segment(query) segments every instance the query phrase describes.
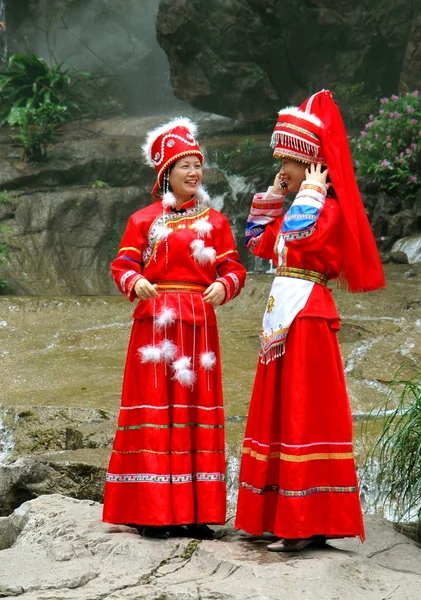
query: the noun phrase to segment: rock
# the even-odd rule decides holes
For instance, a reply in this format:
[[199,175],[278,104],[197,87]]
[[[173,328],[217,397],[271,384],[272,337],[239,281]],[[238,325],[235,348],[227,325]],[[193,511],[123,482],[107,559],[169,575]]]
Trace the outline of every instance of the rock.
[[[339,88],[339,81],[344,88],[364,82],[364,93],[371,97],[395,93],[399,84],[404,56],[410,57],[409,40],[417,41],[416,33],[411,28],[420,9],[414,10],[405,0],[368,4],[363,0],[349,3],[342,0],[334,5],[328,0],[303,3],[296,0],[285,3],[272,1],[263,3],[259,0],[215,0],[211,3],[198,0],[161,0],[157,17],[157,38],[169,58],[172,86],[176,97],[200,109],[247,121],[273,120],[280,107],[299,103],[307,97],[310,90]],[[421,81],[414,61],[411,84]]]
[[163,541],[141,538],[132,527],[101,523],[101,505],[94,502],[76,500],[57,495],[52,495],[27,502],[11,515],[0,520],[0,591],[0,597],[20,596],[24,600],[87,600],[100,600],[106,597],[110,600],[164,600],[225,600],[261,598],[278,598],[286,593],[291,600],[320,597],[353,600],[358,597],[380,600],[397,593],[398,600],[414,600],[418,597],[421,572],[419,558],[420,550],[413,541],[396,532],[390,523],[380,518],[366,517],[367,542],[362,546],[356,539],[333,540],[323,549],[308,549],[300,554],[288,555],[268,553],[265,540],[240,534],[229,527],[218,528],[217,541],[198,541],[185,538],[173,538]]
[[404,255],[406,260],[400,262],[415,263],[421,263],[421,235],[415,235],[410,237],[405,237],[399,240],[393,245],[392,250],[392,254],[394,257],[397,253],[399,256]]
[[408,264],[408,258],[406,254],[404,252],[400,251],[392,251],[390,254],[390,260],[393,262],[404,264]]
[[12,408],[7,409],[4,419],[5,425],[10,428],[13,438],[13,448],[6,461],[0,464],[0,515],[8,515],[24,502],[44,494],[61,493],[77,498],[102,501],[106,470],[108,463],[115,431],[116,416],[96,409],[70,409],[54,407]]

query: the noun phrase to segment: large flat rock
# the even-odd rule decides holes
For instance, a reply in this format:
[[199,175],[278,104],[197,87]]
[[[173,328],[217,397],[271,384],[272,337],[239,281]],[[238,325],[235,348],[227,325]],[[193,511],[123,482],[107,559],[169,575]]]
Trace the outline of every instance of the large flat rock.
[[198,541],[177,537],[165,541],[142,538],[132,528],[101,523],[101,505],[91,501],[81,501],[58,495],[42,496],[24,504],[8,517],[0,519],[0,562],[0,597],[30,600],[140,600],[194,600],[268,599],[312,600],[320,597],[326,600],[418,600],[421,587],[420,549],[414,542],[396,532],[390,523],[378,518],[366,518],[367,540],[363,545],[355,539],[331,541],[325,549],[307,550],[299,554],[271,554],[266,549],[266,541],[234,532],[231,527],[221,528],[215,541]]

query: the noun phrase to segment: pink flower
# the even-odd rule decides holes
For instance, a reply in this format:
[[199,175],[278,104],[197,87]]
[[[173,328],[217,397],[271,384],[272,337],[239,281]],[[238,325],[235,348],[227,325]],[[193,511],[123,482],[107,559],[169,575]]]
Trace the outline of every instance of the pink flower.
[[378,135],[376,132],[375,137],[376,141],[377,140],[379,136]]
[[414,125],[415,124],[417,123],[417,119],[412,119],[411,118],[410,123]]
[[369,120],[372,121],[373,120],[373,116],[371,113],[369,116]]
[[385,103],[389,102],[389,99],[385,97],[381,99],[380,100],[381,104],[385,104]]
[[411,176],[413,175],[409,176],[409,179],[412,181],[410,182],[417,183],[417,177],[415,176]]
[[396,118],[401,118],[402,114],[401,116],[401,113],[395,112],[394,114]]
[[414,98],[415,97],[418,97],[420,92],[417,90],[416,89],[413,93]]
[[409,114],[413,114],[415,111],[416,110],[409,105],[408,106],[407,104],[406,109],[408,113]]
[[358,168],[360,165],[360,161],[356,160],[355,163]]
[[361,133],[360,131],[361,137],[365,137],[366,136],[366,132],[365,131],[361,131]]
[[394,118],[395,114],[394,112],[389,112],[389,116],[390,118]]
[[385,145],[389,148],[392,147],[392,143],[389,142]]
[[379,114],[382,115],[384,114],[384,110],[382,108],[380,111],[379,109]]
[[416,149],[417,148],[417,144],[415,143],[411,143],[411,148]]
[[387,135],[386,138],[386,140],[390,140],[390,135]]
[[384,167],[388,167],[390,166],[390,162],[386,159],[385,159],[381,162],[381,166]]
[[407,147],[405,151],[408,156],[411,156],[412,155],[412,151],[408,148]]
[[398,100],[398,96],[394,95],[392,95],[391,98],[392,101],[396,101]]

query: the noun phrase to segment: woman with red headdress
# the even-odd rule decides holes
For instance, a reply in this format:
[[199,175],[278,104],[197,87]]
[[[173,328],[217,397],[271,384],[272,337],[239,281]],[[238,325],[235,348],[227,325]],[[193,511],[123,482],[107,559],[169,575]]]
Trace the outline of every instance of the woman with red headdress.
[[181,533],[195,537],[212,537],[212,529],[206,524],[224,524],[226,507],[223,399],[218,335],[214,307],[227,302],[238,295],[245,282],[245,269],[241,264],[227,217],[209,206],[209,197],[201,185],[203,156],[196,140],[196,126],[187,118],[172,121],[148,133],[143,149],[147,163],[156,169],[157,179],[153,192],[159,199],[130,217],[118,254],[111,267],[113,276],[120,290],[131,301],[138,299],[127,357],[118,425],[106,479],[103,518],[106,522],[135,525],[143,535],[162,538]]
[[[273,258],[277,268],[264,316],[259,359],[247,422],[241,463],[236,527],[254,535],[271,532],[280,539],[268,545],[270,551],[296,551],[328,538],[365,536],[352,445],[352,419],[336,332],[340,329],[340,321],[327,282],[336,279],[353,292],[366,292],[384,286],[384,275],[377,249],[357,186],[345,130],[339,111],[329,91],[322,91],[307,99],[300,108],[290,108],[280,111],[272,139],[274,157],[281,160],[281,169],[267,193],[255,195],[246,227],[246,245],[253,254],[263,258]],[[283,197],[289,192],[298,192],[289,210],[282,213]]]

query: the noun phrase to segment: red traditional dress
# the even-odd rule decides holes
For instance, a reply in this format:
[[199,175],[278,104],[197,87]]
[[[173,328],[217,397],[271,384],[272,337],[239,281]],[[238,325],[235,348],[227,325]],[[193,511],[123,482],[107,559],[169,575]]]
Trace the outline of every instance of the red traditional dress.
[[340,329],[339,319],[330,290],[326,286],[327,280],[338,278],[342,267],[340,244],[340,212],[337,200],[326,197],[326,189],[316,182],[305,181],[288,212],[281,216],[283,197],[268,193],[255,195],[248,221],[246,235],[248,249],[261,258],[273,258],[278,267],[278,275],[274,280],[264,319],[261,339],[262,347],[253,390],[245,435],[241,466],[236,526],[256,536],[267,530],[282,538],[307,538],[315,535],[364,537],[364,532],[352,444],[352,420],[336,333]]
[[238,295],[245,282],[245,269],[241,264],[228,221],[224,215],[191,199],[178,210],[163,207],[163,202],[156,202],[136,212],[130,219],[117,257],[112,264],[112,273],[119,288],[132,302],[135,298],[134,285],[141,276],[158,286],[159,298],[138,302],[128,351],[118,425],[106,480],[103,521],[158,526],[198,523],[224,524],[226,508],[223,399],[218,334],[214,308],[203,301],[203,292],[215,279],[224,284],[226,294],[224,303]]

